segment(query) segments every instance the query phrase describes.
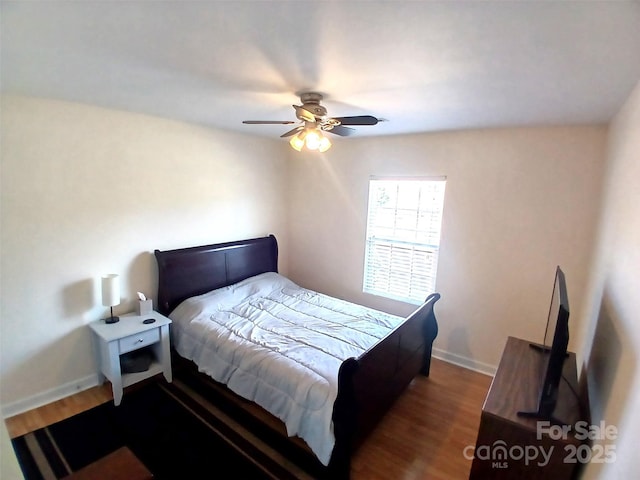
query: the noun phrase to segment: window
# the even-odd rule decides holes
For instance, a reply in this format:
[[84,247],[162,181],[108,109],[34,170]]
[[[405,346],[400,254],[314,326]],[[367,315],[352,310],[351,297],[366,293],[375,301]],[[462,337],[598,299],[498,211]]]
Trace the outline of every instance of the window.
[[445,187],[446,181],[444,177],[430,178],[391,179],[371,178],[369,186],[369,201],[363,291],[369,293],[412,303],[422,303],[429,294],[434,292],[438,259]]

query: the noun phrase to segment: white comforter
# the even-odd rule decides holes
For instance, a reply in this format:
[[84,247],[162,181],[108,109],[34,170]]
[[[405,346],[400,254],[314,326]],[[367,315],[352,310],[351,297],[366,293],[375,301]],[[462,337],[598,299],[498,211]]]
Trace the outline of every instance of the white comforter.
[[331,417],[337,390],[338,371],[342,362],[349,357],[357,357],[401,322],[402,318],[343,301],[302,288],[278,273],[266,273],[185,301],[171,313],[173,345],[180,355],[194,361],[200,369],[241,396],[255,402],[283,421],[290,436],[297,435],[303,439],[324,465],[329,463],[334,441]]

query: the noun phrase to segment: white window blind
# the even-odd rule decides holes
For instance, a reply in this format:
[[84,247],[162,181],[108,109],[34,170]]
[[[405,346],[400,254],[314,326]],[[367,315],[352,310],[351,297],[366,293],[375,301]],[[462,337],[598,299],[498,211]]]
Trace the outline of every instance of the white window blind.
[[363,290],[364,292],[414,303],[422,303],[429,294],[434,292],[437,268],[446,179],[442,177],[437,178],[403,179],[371,179],[369,187],[369,200]]

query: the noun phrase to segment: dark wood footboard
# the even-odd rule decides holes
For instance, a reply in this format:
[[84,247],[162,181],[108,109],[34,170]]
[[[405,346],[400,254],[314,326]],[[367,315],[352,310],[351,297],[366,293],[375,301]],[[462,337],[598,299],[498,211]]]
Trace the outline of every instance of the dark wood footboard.
[[432,346],[438,332],[438,328],[433,305],[440,299],[440,294],[434,293],[400,325],[388,335],[356,359],[352,358],[345,361],[340,368],[338,383],[338,394],[334,407],[333,419],[336,441],[329,468],[331,478],[349,478],[351,454],[364,440],[415,376],[420,373],[428,376],[430,368]]

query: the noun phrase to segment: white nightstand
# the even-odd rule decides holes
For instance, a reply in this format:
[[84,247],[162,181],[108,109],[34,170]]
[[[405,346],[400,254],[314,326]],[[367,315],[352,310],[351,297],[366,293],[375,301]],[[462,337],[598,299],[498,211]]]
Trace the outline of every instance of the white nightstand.
[[[157,312],[153,311],[151,313],[141,316],[130,314],[120,316],[120,321],[113,324],[106,324],[102,319],[89,324],[94,334],[101,378],[102,383],[105,377],[111,381],[115,406],[119,405],[123,395],[123,388],[162,372],[168,382],[172,382],[169,327],[171,320]],[[139,349],[150,345],[154,358],[149,369],[142,372],[122,374],[120,364],[120,355]],[[153,323],[146,324],[142,321],[149,318],[156,319]]]

